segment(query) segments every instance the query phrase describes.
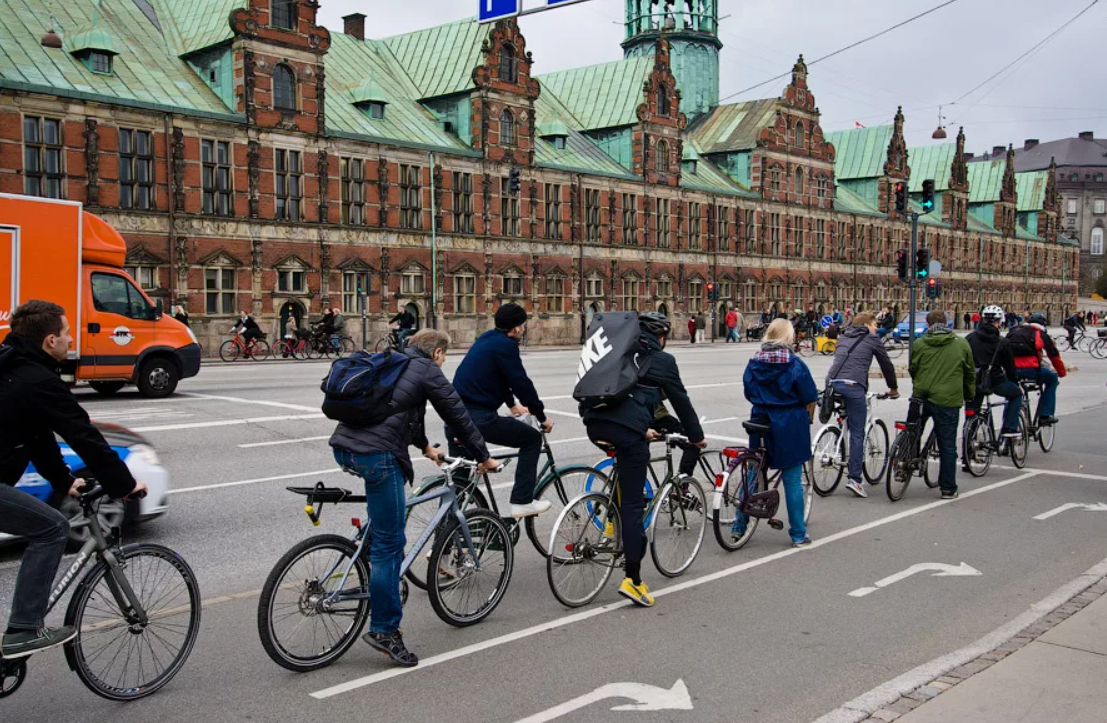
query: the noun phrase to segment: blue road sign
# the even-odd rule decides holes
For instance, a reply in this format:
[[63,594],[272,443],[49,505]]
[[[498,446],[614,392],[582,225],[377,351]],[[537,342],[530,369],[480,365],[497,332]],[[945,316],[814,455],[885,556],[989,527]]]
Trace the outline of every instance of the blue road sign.
[[823,329],[827,329],[833,322],[833,317],[829,315],[826,315],[820,318],[820,325]]
[[483,23],[490,22],[518,15],[521,11],[522,0],[479,0],[479,22]]

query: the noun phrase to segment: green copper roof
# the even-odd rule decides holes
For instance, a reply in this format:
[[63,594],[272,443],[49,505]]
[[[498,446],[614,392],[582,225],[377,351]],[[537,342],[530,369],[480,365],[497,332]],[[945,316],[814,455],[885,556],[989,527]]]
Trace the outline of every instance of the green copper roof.
[[761,130],[774,120],[778,105],[778,99],[765,99],[721,106],[698,118],[689,129],[689,134],[696,142],[701,152],[707,154],[723,153],[746,150],[754,148]]
[[1016,224],[1016,238],[1021,240],[1042,241],[1046,240],[1027,229],[1023,228],[1020,224]]
[[348,97],[353,104],[372,102],[381,103],[388,103],[387,95],[381,87],[371,75],[354,87],[348,91]]
[[835,190],[834,208],[838,211],[862,215],[877,216],[886,216],[867,203],[857,194],[843,185],[838,185]]
[[921,206],[919,202],[914,200],[909,200],[909,206],[910,210],[919,214],[919,223],[922,225],[948,229],[952,227],[949,224],[943,221],[940,213],[936,210],[928,214],[924,214]]
[[564,137],[569,135],[569,128],[564,122],[559,114],[550,119],[542,121],[538,126],[538,137],[545,138]]
[[[976,216],[971,213],[966,214],[967,224],[967,230],[973,232],[984,233],[994,235],[999,235],[998,231],[990,225],[981,220]],[[970,168],[974,164],[969,164]]]
[[110,34],[100,27],[95,27],[73,34],[65,43],[66,49],[72,53],[88,50],[94,50],[115,55],[119,53]]
[[589,130],[637,124],[637,108],[644,101],[643,85],[652,69],[654,62],[653,56],[643,56],[618,61],[546,74],[537,77],[544,92],[553,93],[573,114],[580,122],[584,130]]
[[1016,173],[1017,207],[1018,212],[1043,210],[1046,188],[1049,172],[1045,171],[1031,171],[1033,172]]
[[825,139],[834,145],[836,150],[835,177],[839,180],[848,180],[880,177],[884,175],[884,165],[887,159],[889,146],[893,133],[893,127],[889,125],[867,128],[832,132],[825,135]]
[[956,154],[956,144],[940,144],[913,148],[909,148],[908,164],[911,170],[909,185],[909,193],[921,193],[923,180],[932,179],[935,183],[935,190],[939,192],[948,190],[953,161]]
[[474,89],[472,77],[473,69],[482,62],[481,47],[489,31],[489,26],[478,24],[474,19],[463,19],[455,22],[385,39],[381,41],[406,72],[418,90],[418,98],[431,98]]
[[229,18],[232,10],[248,6],[248,0],[149,0],[156,12],[163,29],[174,43],[179,55],[186,55],[233,39],[233,32],[230,26]]
[[[535,161],[539,166],[625,178],[635,178],[629,169],[623,166],[580,132],[584,128],[568,109],[552,93],[542,93],[535,104],[536,121],[539,129],[539,139],[535,141]],[[557,149],[553,142],[553,135],[563,135],[566,139],[566,148]],[[550,133],[546,130],[552,127],[558,133]]]
[[[753,198],[759,197],[743,185],[725,173],[713,163],[700,154],[690,139],[686,139],[683,145],[683,157],[681,183],[684,188],[712,193],[743,196]],[[696,173],[691,173],[685,162],[696,161]]]
[[970,186],[970,203],[982,203],[999,201],[1006,167],[1006,158],[1002,157],[994,160],[968,163],[968,175]]

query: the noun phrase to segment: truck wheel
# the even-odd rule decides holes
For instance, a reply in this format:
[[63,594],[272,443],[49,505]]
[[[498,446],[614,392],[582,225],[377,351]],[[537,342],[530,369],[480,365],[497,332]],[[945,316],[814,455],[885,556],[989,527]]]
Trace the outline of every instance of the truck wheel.
[[179,381],[180,374],[175,364],[168,359],[159,357],[149,360],[142,365],[136,380],[140,392],[144,397],[161,398],[171,395],[175,390]]
[[124,387],[126,383],[122,381],[93,381],[89,383],[91,388],[100,394],[107,396],[114,395]]

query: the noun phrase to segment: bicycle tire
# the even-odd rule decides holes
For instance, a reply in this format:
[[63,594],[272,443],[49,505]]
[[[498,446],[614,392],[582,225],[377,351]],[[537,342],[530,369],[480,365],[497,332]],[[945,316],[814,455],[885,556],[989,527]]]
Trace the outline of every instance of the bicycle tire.
[[[405,528],[407,532],[404,553],[405,558],[439,509],[439,500],[435,499],[405,508]],[[470,508],[486,509],[491,506],[475,480],[470,484],[457,487],[458,507],[464,511]],[[428,590],[427,575],[429,560],[433,553],[433,541],[430,549],[426,554],[417,555],[405,573],[405,578],[418,588],[424,591]],[[424,483],[412,496],[417,497],[429,493],[445,484],[444,476],[438,476]]]
[[842,433],[838,427],[828,426],[819,432],[812,449],[812,458],[809,466],[811,479],[814,491],[820,496],[825,497],[833,493],[840,483],[844,473],[844,467],[841,453],[844,442],[840,440]]
[[352,353],[356,350],[356,345],[353,339],[347,336],[342,336],[339,341],[338,355],[340,359]]
[[219,350],[219,354],[222,361],[226,363],[230,363],[235,361],[241,356],[241,347],[232,340],[227,340],[222,343]]
[[1077,340],[1076,346],[1079,351],[1090,354],[1094,338],[1083,335]]
[[1019,436],[1015,438],[1009,439],[1009,453],[1013,464],[1017,469],[1021,469],[1025,468],[1028,462],[1028,455],[1030,443],[1029,434],[1029,417],[1025,406],[1020,410],[1019,419]]
[[[66,661],[87,687],[101,697],[118,702],[137,700],[153,694],[173,679],[189,657],[198,636],[201,616],[201,595],[195,575],[183,557],[168,547],[147,543],[124,546],[116,556],[120,566],[114,569],[100,560],[82,579],[66,610],[65,624],[78,628],[79,636],[65,647]],[[136,622],[121,610],[112,589],[119,590],[115,575],[121,573],[144,608],[146,624]],[[108,671],[93,670],[97,664],[111,666],[120,659],[124,649],[128,650],[124,666],[130,661],[132,652],[139,651],[137,676],[151,679],[135,680],[124,670],[110,675],[113,683],[108,682]],[[165,668],[157,669],[160,651],[168,651],[171,658]],[[153,573],[147,560],[156,560],[162,563]],[[93,649],[94,641],[109,638],[105,646]],[[106,661],[98,660],[100,652],[111,650]],[[174,655],[171,643],[179,638],[180,642]],[[180,581],[180,588],[166,587]]]
[[292,353],[295,360],[306,360],[310,358],[311,346],[301,342],[296,344],[293,348],[293,352]]
[[377,353],[381,353],[385,351],[390,348],[391,343],[389,337],[386,336],[381,338],[375,343],[374,350]]
[[1053,425],[1046,425],[1038,427],[1038,437],[1039,446],[1044,453],[1049,453],[1052,449],[1055,441],[1056,431],[1056,427],[1054,423]]
[[892,444],[889,452],[886,476],[886,492],[889,499],[894,502],[901,499],[910,483],[911,474],[904,474],[901,480],[898,472],[901,467],[910,463],[911,459],[911,452],[908,442],[908,433],[905,431],[898,434]]
[[671,578],[681,576],[694,562],[702,546],[707,520],[707,510],[703,488],[694,478],[687,478],[675,483],[667,483],[655,497],[649,541],[650,554],[656,568],[664,576]]
[[[344,570],[348,560],[355,558],[351,574],[359,578],[354,584],[363,592],[369,589],[369,564],[364,557],[356,557],[357,545],[349,539],[338,535],[319,535],[299,542],[284,554],[269,573],[262,590],[258,606],[258,631],[264,650],[274,662],[283,668],[297,672],[306,672],[327,666],[342,656],[355,641],[368,619],[370,605],[368,597],[342,604],[341,613],[323,608],[322,593],[328,591],[317,578],[335,569]],[[290,607],[286,619],[300,613],[290,637],[308,621],[332,620],[337,614],[349,618],[350,624],[335,640],[330,639],[317,643],[320,627],[313,628],[312,634],[306,636],[308,642],[319,647],[304,654],[297,654],[288,649],[292,641],[284,641],[274,627],[274,608],[278,594],[298,589],[295,599],[281,604]],[[299,561],[315,551],[324,551],[320,566],[304,572],[315,577],[291,578],[297,582],[284,583],[284,579]],[[320,629],[324,635],[335,630],[324,623]],[[328,577],[336,581],[341,577],[332,573]]]
[[1107,339],[1102,338],[1098,338],[1093,341],[1090,350],[1090,352],[1093,357],[1097,359],[1107,359]]
[[1069,351],[1072,348],[1068,339],[1067,335],[1061,335],[1054,339],[1055,346],[1059,352]]
[[535,500],[546,500],[551,502],[551,508],[540,515],[527,516],[524,523],[527,535],[535,549],[545,558],[549,553],[547,547],[556,521],[561,510],[571,501],[592,488],[605,489],[610,481],[606,474],[586,465],[573,465],[554,470],[541,481],[535,491]]
[[727,476],[723,484],[721,492],[713,503],[712,521],[716,540],[724,550],[735,551],[746,545],[752,537],[760,520],[752,517],[745,517],[745,526],[736,523],[741,515],[738,509],[747,494],[768,488],[763,473],[758,469],[756,457],[742,460]]
[[[464,513],[473,545],[473,552],[466,545],[459,520],[453,516],[448,518],[449,522],[437,532],[428,569],[438,572],[428,579],[428,593],[432,607],[441,620],[455,627],[465,627],[478,623],[494,611],[507,591],[513,571],[514,549],[511,534],[501,518],[490,510],[473,508]],[[461,610],[460,605],[468,600],[477,603],[473,609]],[[474,561],[472,552],[478,556]]]
[[938,448],[935,429],[932,427],[921,450],[920,462],[922,469],[922,477],[927,487],[932,489],[937,488],[940,484],[940,452]]
[[550,554],[546,557],[547,580],[554,597],[565,606],[573,608],[588,604],[597,596],[610,577],[613,569],[622,555],[621,546],[621,526],[617,508],[609,496],[601,493],[591,493],[578,497],[563,509],[552,532],[549,546]]
[[254,340],[255,350],[251,355],[250,358],[254,360],[261,361],[268,359],[271,354],[271,350],[268,342],[263,339],[258,339]]
[[15,693],[21,686],[25,680],[27,668],[26,658],[10,661],[0,660],[0,699],[5,698]]
[[962,445],[964,465],[968,472],[974,477],[979,478],[984,476],[990,468],[994,454],[994,450],[989,439],[988,425],[984,418],[974,416],[965,426],[962,437]]
[[883,345],[885,350],[890,358],[899,358],[902,354],[906,347],[905,343],[898,340],[892,341],[885,341]]
[[[876,485],[882,480],[887,463],[889,446],[889,434],[885,422],[880,419],[875,419],[868,431],[864,440],[863,475],[870,485]],[[879,468],[869,463],[874,460],[879,460]]]

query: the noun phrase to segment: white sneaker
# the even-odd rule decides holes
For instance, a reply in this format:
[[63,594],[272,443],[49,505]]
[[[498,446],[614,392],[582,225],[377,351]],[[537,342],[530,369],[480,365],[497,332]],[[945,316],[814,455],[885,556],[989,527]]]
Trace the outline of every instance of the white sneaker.
[[860,482],[852,480],[847,480],[845,487],[856,496],[862,498],[866,498],[867,494]]
[[518,519],[540,514],[550,509],[552,505],[551,501],[543,500],[535,500],[530,503],[525,505],[511,504],[511,513],[513,518]]

